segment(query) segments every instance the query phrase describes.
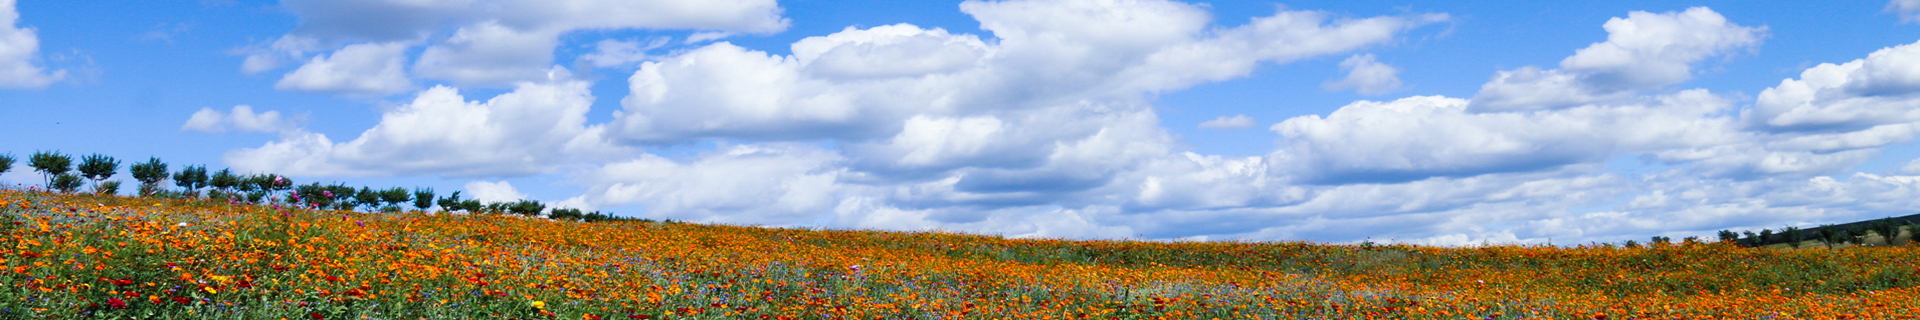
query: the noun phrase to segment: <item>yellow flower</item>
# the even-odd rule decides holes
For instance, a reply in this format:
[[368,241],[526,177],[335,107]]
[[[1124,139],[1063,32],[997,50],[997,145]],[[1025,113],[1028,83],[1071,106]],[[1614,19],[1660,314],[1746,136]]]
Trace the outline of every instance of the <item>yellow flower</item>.
[[533,301],[529,304],[534,308],[539,309],[544,309],[545,305],[546,304],[542,301]]

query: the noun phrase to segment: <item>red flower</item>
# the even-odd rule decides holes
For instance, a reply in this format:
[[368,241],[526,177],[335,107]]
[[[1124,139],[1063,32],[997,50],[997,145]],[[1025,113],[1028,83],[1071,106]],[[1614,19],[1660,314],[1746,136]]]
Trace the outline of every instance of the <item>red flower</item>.
[[628,316],[626,316],[630,319],[651,319],[651,317],[647,315],[632,314]]
[[115,285],[120,286],[126,286],[134,284],[134,281],[127,279],[111,279],[110,282]]
[[177,303],[183,304],[187,304],[191,302],[191,299],[190,299],[183,297],[173,297],[172,300]]
[[342,279],[336,276],[330,275],[329,275],[324,279],[330,282],[337,282],[342,281]]
[[115,309],[120,309],[128,307],[125,301],[116,297],[114,298],[108,298],[108,305]]
[[313,319],[324,319],[324,316],[316,312],[309,312],[308,316]]

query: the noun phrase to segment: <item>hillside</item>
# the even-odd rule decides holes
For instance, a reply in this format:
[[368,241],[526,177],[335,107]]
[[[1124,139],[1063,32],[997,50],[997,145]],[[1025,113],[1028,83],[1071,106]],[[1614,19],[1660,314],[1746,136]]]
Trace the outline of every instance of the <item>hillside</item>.
[[1756,250],[1725,243],[1661,244],[1636,248],[1500,246],[1457,248],[1365,244],[1097,241],[1015,239],[946,233],[815,230],[631,221],[584,223],[488,214],[368,213],[188,200],[167,200],[0,190],[0,237],[11,244],[0,251],[0,318],[456,319],[1064,319],[1539,318],[1561,319],[1823,317],[1911,318],[1920,304],[1920,277],[1913,264],[1920,251],[1910,246],[1835,250]]

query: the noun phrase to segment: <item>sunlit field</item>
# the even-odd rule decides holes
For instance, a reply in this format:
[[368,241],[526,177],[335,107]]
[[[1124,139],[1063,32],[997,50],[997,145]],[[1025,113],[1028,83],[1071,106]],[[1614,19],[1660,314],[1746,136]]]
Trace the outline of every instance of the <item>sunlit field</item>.
[[53,193],[0,189],[0,230],[5,238],[0,316],[14,318],[273,319],[1447,319],[1911,319],[1919,316],[1920,251],[1911,246],[1787,250],[1692,242],[1637,246],[1492,246],[1461,248],[1361,244],[1109,241],[1018,239],[946,233],[816,230],[640,221],[586,223],[507,215],[331,211],[201,200],[175,200]]

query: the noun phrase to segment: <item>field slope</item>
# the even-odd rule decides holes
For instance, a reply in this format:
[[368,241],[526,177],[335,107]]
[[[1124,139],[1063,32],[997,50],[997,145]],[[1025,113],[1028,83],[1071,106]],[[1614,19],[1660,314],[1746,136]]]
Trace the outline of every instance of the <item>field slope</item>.
[[1459,319],[1463,318],[1910,319],[1920,315],[1920,250],[1910,247],[1797,250],[1747,249],[1724,243],[1693,243],[1632,248],[1506,246],[1443,248],[1398,245],[1335,245],[1295,242],[1218,243],[1018,239],[930,232],[831,231],[650,222],[587,223],[488,215],[314,211],[270,206],[0,190],[0,318],[278,319],[1081,319]]

